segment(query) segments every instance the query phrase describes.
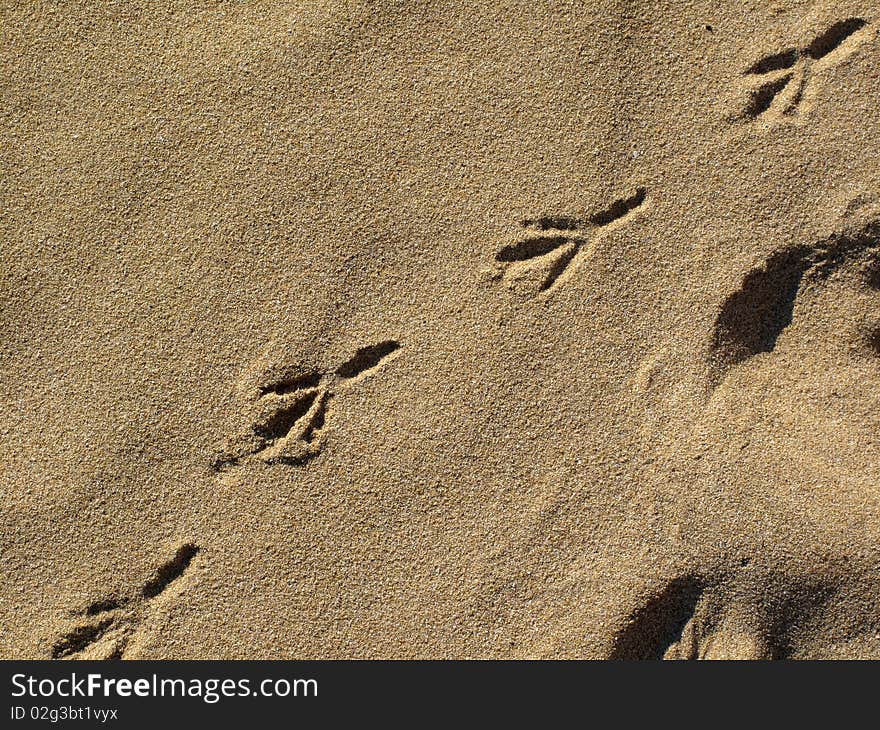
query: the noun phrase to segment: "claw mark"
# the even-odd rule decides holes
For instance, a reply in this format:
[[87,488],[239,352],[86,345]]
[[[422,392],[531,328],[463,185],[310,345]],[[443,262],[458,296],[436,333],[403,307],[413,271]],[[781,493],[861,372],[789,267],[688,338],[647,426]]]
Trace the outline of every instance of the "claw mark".
[[646,196],[646,190],[643,188],[639,188],[634,195],[629,198],[615,201],[610,207],[590,217],[590,221],[594,226],[601,227],[609,225],[629,214],[644,203]]
[[746,110],[746,115],[752,118],[755,118],[762,114],[770,108],[777,96],[787,85],[792,78],[792,74],[786,74],[778,79],[759,86],[752,90],[748,106]]
[[540,287],[541,291],[549,290],[563,274],[578,252],[580,248],[580,242],[574,241],[568,245],[561,249],[559,256],[552,262],[551,266]]
[[542,237],[527,238],[503,247],[496,256],[496,260],[507,263],[523,261],[545,255],[568,243],[571,239],[565,236],[540,236]]
[[640,187],[632,196],[615,201],[609,207],[586,218],[563,216],[548,216],[523,220],[520,225],[539,234],[516,240],[501,247],[495,257],[496,261],[504,265],[506,270],[505,278],[509,286],[525,281],[527,290],[535,294],[553,289],[564,280],[566,274],[577,265],[576,260],[591,254],[598,231],[627,217],[642,205],[646,198],[646,190]]
[[158,568],[154,576],[148,580],[137,594],[120,598],[115,596],[96,600],[83,611],[74,614],[84,620],[60,638],[53,644],[50,655],[52,659],[122,659],[139,626],[147,616],[150,609],[171,584],[183,575],[200,549],[192,544],[183,544],[172,559]]
[[839,47],[851,36],[863,28],[867,24],[865,20],[860,18],[851,18],[846,20],[838,22],[814,40],[805,50],[806,55],[815,60],[821,59]]
[[125,604],[125,601],[115,598],[109,598],[97,601],[90,605],[85,611],[85,615],[92,616],[102,613],[109,612],[121,607]]
[[779,53],[761,59],[746,71],[747,74],[758,75],[766,74],[771,72],[790,68],[795,65],[800,55],[797,49],[788,49]]
[[183,544],[178,550],[173,558],[158,569],[154,577],[145,584],[142,590],[143,597],[148,599],[154,598],[167,589],[170,584],[182,576],[189,566],[195,556],[199,552],[199,548],[192,544]]
[[374,369],[380,365],[383,360],[401,347],[397,341],[389,340],[361,348],[347,361],[337,368],[336,374],[343,378],[349,379],[354,378]]
[[105,618],[92,625],[87,624],[78,626],[56,642],[52,649],[51,655],[53,659],[60,659],[70,657],[82,651],[102,637],[114,622],[113,618]]
[[260,414],[253,426],[254,433],[266,441],[273,441],[283,438],[296,428],[311,411],[321,392],[316,388],[312,388],[298,393],[292,393],[287,397],[264,398],[263,403],[271,405],[271,410]]
[[752,64],[745,72],[746,79],[745,88],[748,99],[741,117],[748,121],[753,121],[769,112],[777,119],[796,115],[804,97],[813,93],[819,82],[816,78],[816,72],[834,66],[855,51],[868,34],[860,33],[868,24],[862,18],[851,18],[837,23],[813,40],[807,47],[802,49],[790,48],[763,58]]
[[280,377],[270,377],[256,389],[256,398],[248,407],[247,426],[233,438],[212,462],[214,470],[219,471],[237,465],[246,458],[255,457],[266,463],[302,464],[320,453],[325,443],[325,423],[328,403],[338,391],[358,382],[389,361],[400,348],[398,341],[387,340],[359,349],[348,359],[333,370],[323,373],[313,370],[304,373],[284,374]]
[[280,395],[294,392],[300,390],[315,388],[319,385],[320,379],[320,373],[313,371],[303,375],[289,379],[283,379],[260,386],[260,392],[264,395],[271,392]]

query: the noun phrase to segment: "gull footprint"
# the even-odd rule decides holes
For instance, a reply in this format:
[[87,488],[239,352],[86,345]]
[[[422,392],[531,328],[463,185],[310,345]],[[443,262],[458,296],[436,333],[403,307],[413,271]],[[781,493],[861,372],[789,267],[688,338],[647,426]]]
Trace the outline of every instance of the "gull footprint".
[[575,217],[551,216],[521,221],[522,227],[536,233],[505,245],[497,252],[495,259],[503,266],[503,277],[508,286],[522,288],[533,294],[551,291],[563,283],[580,259],[589,257],[594,247],[595,236],[600,230],[630,215],[644,203],[646,196],[645,188],[640,188],[630,197],[615,201],[611,206],[585,219]]
[[154,574],[135,596],[113,596],[95,601],[84,610],[73,614],[80,619],[77,625],[58,639],[51,648],[51,659],[123,659],[139,626],[152,608],[173,582],[177,581],[186,571],[199,550],[198,546],[188,543],[179,548],[172,559],[159,567]]
[[850,18],[834,24],[804,48],[789,48],[758,60],[745,71],[746,106],[739,118],[752,122],[761,117],[783,119],[795,116],[808,92],[814,92],[818,82],[814,72],[833,67],[854,52],[868,36],[867,21],[860,18]]
[[387,362],[401,346],[391,339],[357,349],[353,356],[331,371],[323,373],[315,370],[266,377],[258,388],[254,402],[249,405],[247,424],[243,430],[231,440],[213,462],[213,468],[218,471],[237,465],[249,457],[254,457],[266,463],[301,464],[320,453],[326,441],[325,422],[328,404],[335,394]]

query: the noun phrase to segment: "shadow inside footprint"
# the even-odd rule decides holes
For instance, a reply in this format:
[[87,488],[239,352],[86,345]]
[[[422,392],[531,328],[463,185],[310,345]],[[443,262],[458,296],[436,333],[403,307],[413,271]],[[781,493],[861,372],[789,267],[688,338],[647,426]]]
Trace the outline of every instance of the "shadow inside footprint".
[[811,246],[798,246],[773,253],[763,266],[748,273],[739,288],[724,300],[714,326],[708,361],[711,388],[718,387],[733,367],[759,354],[773,351],[781,334],[792,324],[796,304],[807,279],[812,284],[820,283],[848,266],[865,266],[862,286],[877,289],[872,283],[878,278],[878,253],[880,249],[880,221],[872,221],[857,231],[832,236]]
[[705,587],[702,581],[694,576],[684,576],[672,580],[642,606],[631,616],[623,630],[617,635],[609,659],[626,660],[662,659],[669,648],[679,640],[688,621],[693,617]]
[[718,384],[728,370],[735,365],[762,352],[772,351],[780,334],[792,321],[794,306],[802,278],[809,265],[807,258],[808,249],[796,248],[775,254],[769,259],[764,267],[748,274],[739,289],[724,302],[715,327],[713,346],[712,378],[713,386]]
[[851,36],[864,27],[867,23],[864,19],[855,17],[836,23],[823,33],[813,40],[805,50],[806,55],[817,60],[829,54],[838,48]]

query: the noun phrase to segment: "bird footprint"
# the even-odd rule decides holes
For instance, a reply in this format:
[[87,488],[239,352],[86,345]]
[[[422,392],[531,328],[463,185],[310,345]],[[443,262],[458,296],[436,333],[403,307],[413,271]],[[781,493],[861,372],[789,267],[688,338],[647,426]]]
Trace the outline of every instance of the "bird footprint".
[[596,235],[598,231],[628,216],[644,203],[646,196],[646,189],[640,188],[630,197],[618,200],[604,210],[585,219],[561,216],[549,216],[521,221],[521,227],[534,232],[533,234],[504,245],[497,253],[495,257],[501,268],[495,276],[503,279],[509,287],[525,289],[529,294],[538,294],[552,290],[562,284],[577,265],[578,259],[588,258],[592,254]]
[[246,411],[246,426],[229,441],[213,461],[213,468],[218,471],[234,466],[251,457],[257,458],[266,463],[301,464],[320,453],[326,442],[325,420],[329,401],[339,392],[386,363],[401,346],[392,339],[361,348],[350,358],[331,371],[322,373],[317,370],[286,370],[264,377],[250,398]]
[[868,36],[867,22],[860,18],[849,18],[833,25],[803,48],[789,48],[758,60],[746,70],[744,84],[747,100],[740,118],[746,121],[753,121],[765,116],[775,119],[783,119],[793,117],[798,113],[804,99],[812,93],[819,84],[816,72],[836,65],[854,52]]

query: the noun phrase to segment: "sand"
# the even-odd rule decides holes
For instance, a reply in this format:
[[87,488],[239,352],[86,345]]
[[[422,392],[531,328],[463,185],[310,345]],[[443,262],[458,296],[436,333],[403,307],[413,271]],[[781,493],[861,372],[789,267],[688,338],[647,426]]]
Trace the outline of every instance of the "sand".
[[880,658],[880,7],[872,0],[716,2],[281,2],[47,3],[20,0],[2,3],[0,309],[0,658]]

